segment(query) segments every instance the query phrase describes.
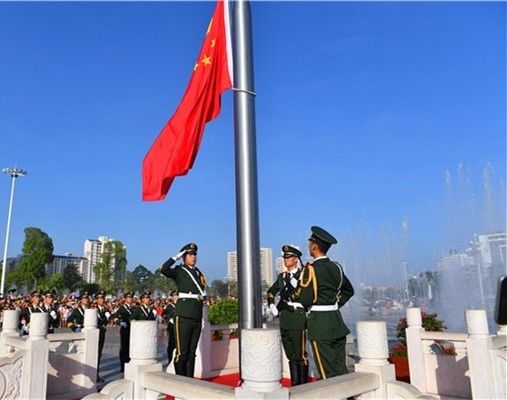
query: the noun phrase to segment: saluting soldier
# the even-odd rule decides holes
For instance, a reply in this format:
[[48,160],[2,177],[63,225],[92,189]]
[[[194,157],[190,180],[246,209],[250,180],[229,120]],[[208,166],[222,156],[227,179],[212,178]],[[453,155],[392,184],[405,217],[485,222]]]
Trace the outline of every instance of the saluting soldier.
[[330,233],[314,225],[311,229],[312,233],[309,239],[309,253],[315,260],[304,268],[300,281],[299,295],[298,300],[310,313],[307,320],[308,338],[311,344],[314,357],[321,380],[347,373],[345,358],[346,335],[350,332],[344,322],[339,309],[353,296],[354,292],[352,285],[345,275],[341,265],[330,260],[326,254],[331,246],[338,242]]
[[[168,259],[162,266],[160,270],[163,275],[174,280],[176,284],[178,293],[178,299],[175,309],[175,325],[176,353],[174,364],[176,374],[189,377],[194,377],[195,358],[195,354],[201,332],[203,303],[206,298],[206,281],[205,277],[200,270],[196,267],[198,246],[194,243],[189,243],[183,247],[177,255]],[[173,268],[174,263],[183,256],[183,263]]]
[[[308,379],[308,363],[306,349],[306,314],[303,305],[295,300],[295,293],[299,285],[299,280],[301,272],[301,267],[297,264],[303,254],[296,247],[289,245],[284,245],[282,248],[284,264],[288,271],[279,274],[278,278],[268,290],[267,294],[267,298],[269,306],[274,315],[280,317],[280,328],[283,347],[286,355],[289,361],[289,366],[292,386],[306,383]],[[275,296],[279,293],[280,299],[277,306],[274,304]]]
[[140,297],[141,304],[133,310],[132,319],[135,320],[156,320],[156,311],[150,307],[151,299],[151,291],[147,290],[142,293]]
[[79,303],[77,307],[73,309],[73,310],[67,319],[67,327],[70,327],[73,332],[79,332],[82,330],[84,323],[84,317],[85,309],[87,309],[89,305],[89,296],[87,291],[83,291],[79,298]]
[[167,320],[167,335],[168,339],[167,352],[168,361],[167,365],[169,366],[172,360],[175,347],[176,347],[174,325],[175,312],[176,304],[178,299],[178,295],[176,291],[172,291],[170,294],[170,301],[166,307],[164,311],[164,315]]
[[60,317],[58,312],[57,307],[54,301],[56,297],[56,290],[49,290],[45,292],[44,297],[43,304],[42,308],[44,312],[48,313],[48,333],[54,333],[56,328],[58,328],[60,323]]
[[42,294],[40,290],[34,290],[31,294],[30,302],[30,306],[21,310],[20,317],[20,329],[23,335],[29,334],[30,319],[31,313],[37,313],[44,312],[40,305],[41,297]]
[[129,353],[130,341],[130,322],[132,318],[133,314],[133,308],[132,304],[133,300],[133,293],[129,291],[123,294],[124,302],[119,308],[113,315],[113,319],[116,321],[119,321],[120,329],[120,344],[119,355],[121,366],[121,372],[124,372],[124,364],[130,361]]
[[105,291],[101,290],[95,296],[97,307],[97,313],[99,334],[98,353],[97,375],[96,380],[97,383],[103,383],[104,381],[99,375],[99,371],[101,358],[105,341],[105,337],[107,330],[107,326],[110,320],[111,316],[110,312],[104,307],[105,299],[106,295]]

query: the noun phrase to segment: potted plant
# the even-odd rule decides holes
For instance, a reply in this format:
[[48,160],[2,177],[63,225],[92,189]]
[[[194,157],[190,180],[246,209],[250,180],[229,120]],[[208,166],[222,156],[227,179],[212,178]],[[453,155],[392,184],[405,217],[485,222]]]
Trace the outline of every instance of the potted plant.
[[[239,310],[238,301],[233,299],[225,299],[217,302],[213,304],[209,307],[208,313],[208,317],[210,325],[214,325],[233,324],[238,322]],[[212,340],[222,340],[224,334],[218,330],[213,333]],[[232,334],[230,338],[235,338]]]
[[[410,382],[407,347],[406,344],[406,333],[405,331],[408,326],[406,317],[400,319],[396,329],[397,333],[397,337],[400,342],[394,345],[393,346],[390,353],[389,361],[395,365],[396,376],[397,380],[408,382]],[[421,312],[422,322],[422,326],[425,331],[435,331],[440,332],[447,329],[442,320],[438,319],[436,313],[429,313]],[[441,354],[456,355],[454,347],[451,343],[443,341],[435,341],[435,343],[441,350]]]

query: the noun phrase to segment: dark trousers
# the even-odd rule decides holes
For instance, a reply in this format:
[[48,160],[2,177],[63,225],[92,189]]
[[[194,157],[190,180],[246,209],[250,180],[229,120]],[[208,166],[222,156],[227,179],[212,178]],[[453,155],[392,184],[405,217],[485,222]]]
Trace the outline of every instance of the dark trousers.
[[284,350],[288,360],[297,364],[307,365],[306,338],[306,330],[291,330],[281,329],[281,337]]
[[120,345],[119,356],[121,365],[121,369],[123,372],[124,368],[124,364],[129,362],[130,360],[129,354],[130,342],[130,326],[125,328],[121,327],[120,330]]
[[175,319],[175,326],[176,354],[174,364],[176,374],[191,377],[193,378],[195,362],[195,355],[201,331],[201,319],[198,320],[176,316]]
[[319,340],[311,341],[313,356],[321,379],[325,379],[349,373],[346,367],[345,354],[346,337],[327,340]]
[[98,375],[100,367],[100,363],[104,345],[107,328],[105,327],[101,327],[100,329],[99,327],[99,332],[98,351],[98,358],[97,371],[97,375]]
[[168,361],[168,365],[171,363],[173,356],[174,351],[176,347],[175,334],[175,328],[173,323],[168,323],[167,334],[168,338],[167,353]]

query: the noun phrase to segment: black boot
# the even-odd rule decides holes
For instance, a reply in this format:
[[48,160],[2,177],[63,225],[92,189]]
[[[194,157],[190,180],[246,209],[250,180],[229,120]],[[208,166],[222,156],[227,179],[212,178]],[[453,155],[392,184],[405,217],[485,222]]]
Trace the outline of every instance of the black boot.
[[293,361],[289,361],[289,367],[291,379],[291,385],[292,387],[300,384],[300,382],[298,372],[298,365]]
[[186,376],[187,370],[186,365],[187,363],[188,362],[179,360],[178,362],[174,362],[174,366],[175,372],[177,375]]
[[298,367],[299,383],[302,384],[308,383],[309,366],[304,364],[299,364]]
[[194,377],[195,359],[196,358],[191,358],[190,360],[189,358],[186,364],[186,376],[192,378]]

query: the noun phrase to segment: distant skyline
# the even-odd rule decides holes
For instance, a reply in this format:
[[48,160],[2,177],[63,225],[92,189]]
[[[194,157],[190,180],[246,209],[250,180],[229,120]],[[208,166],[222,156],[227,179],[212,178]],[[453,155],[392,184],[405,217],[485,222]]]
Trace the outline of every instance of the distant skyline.
[[[252,2],[254,46],[261,246],[272,248],[275,261],[283,244],[293,243],[305,250],[311,225],[322,225],[341,240],[330,255],[355,271],[357,280],[367,279],[367,284],[400,282],[399,259],[408,259],[409,273],[432,268],[447,249],[465,249],[473,233],[505,229],[506,134],[506,3],[471,3]],[[17,183],[8,256],[20,254],[24,227],[38,226],[54,239],[55,254],[83,254],[83,240],[105,235],[122,241],[126,245],[129,270],[140,264],[154,270],[189,241],[199,243],[199,263],[210,280],[227,276],[227,251],[235,250],[235,218],[232,92],[225,93],[221,116],[207,127],[194,167],[186,177],[177,178],[165,202],[141,203],[141,163],[146,151],[181,99],[213,8],[213,2],[95,3],[11,3],[0,3],[0,137],[0,167],[19,165],[30,173]],[[11,179],[0,177],[0,243],[2,250]],[[402,224],[408,229],[403,239]]]

